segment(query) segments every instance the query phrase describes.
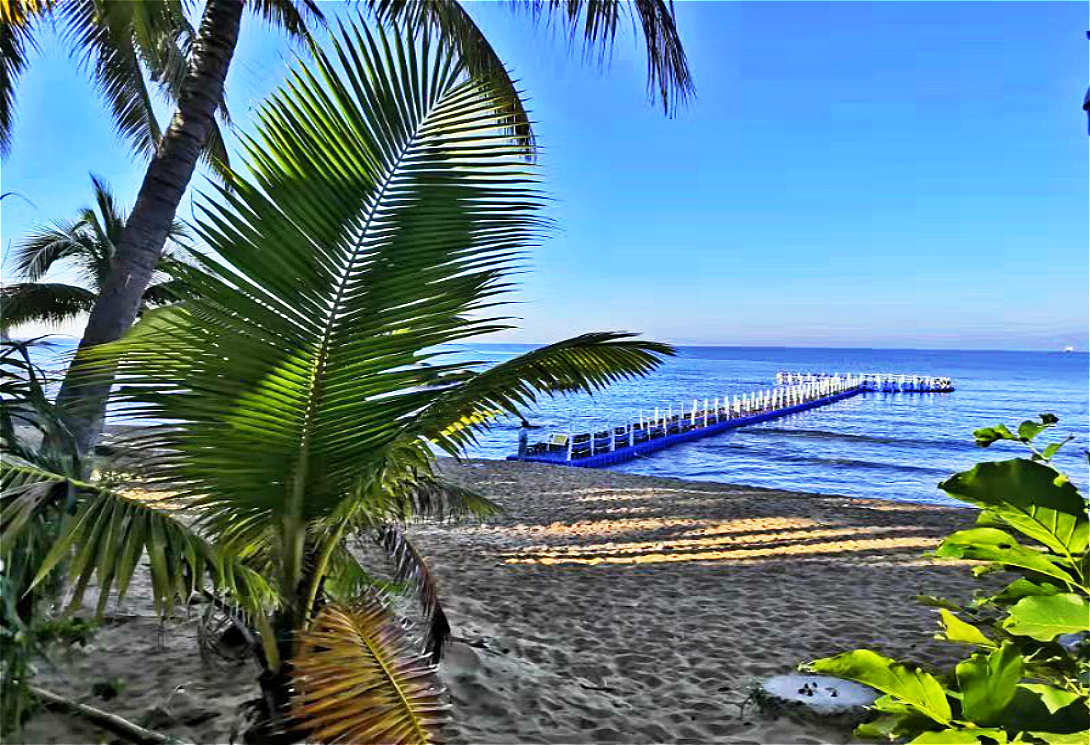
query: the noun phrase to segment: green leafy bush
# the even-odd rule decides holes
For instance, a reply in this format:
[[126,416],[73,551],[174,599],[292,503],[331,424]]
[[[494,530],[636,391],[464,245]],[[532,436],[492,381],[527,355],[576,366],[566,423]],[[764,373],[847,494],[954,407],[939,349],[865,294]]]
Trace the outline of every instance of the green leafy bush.
[[1069,438],[1038,449],[1034,439],[1059,421],[1053,414],[1042,414],[1039,421],[1026,420],[1014,432],[1003,424],[973,432],[978,445],[985,448],[1000,440],[1019,441],[1029,448],[1031,457],[982,463],[939,484],[947,494],[981,508],[976,527],[951,533],[930,556],[938,559],[975,561],[974,576],[1001,571],[1018,575],[997,593],[981,593],[965,607],[941,598],[922,597],[921,602],[938,607],[941,630],[936,638],[969,647],[969,656],[944,673],[934,673],[895,661],[870,650],[856,650],[808,663],[806,669],[858,681],[884,694],[873,704],[879,716],[855,730],[858,736],[869,738],[912,738],[911,743],[1057,743],[1090,744],[1088,697],[1090,690],[1090,526],[1086,500],[1064,474],[1052,467],[1051,459]]

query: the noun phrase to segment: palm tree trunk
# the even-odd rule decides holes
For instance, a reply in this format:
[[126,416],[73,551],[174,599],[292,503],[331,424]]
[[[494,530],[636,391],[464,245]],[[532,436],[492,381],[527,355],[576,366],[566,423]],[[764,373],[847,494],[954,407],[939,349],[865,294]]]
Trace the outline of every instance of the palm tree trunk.
[[[188,72],[181,89],[176,112],[151,162],[115,253],[110,272],[98,296],[79,346],[80,350],[119,339],[135,321],[144,294],[156,269],[178,206],[191,179],[198,159],[211,130],[215,111],[223,96],[225,79],[237,42],[244,0],[207,0]],[[109,387],[108,382],[82,382],[78,356],[68,370],[56,402],[62,407],[81,453],[89,453],[100,433]]]

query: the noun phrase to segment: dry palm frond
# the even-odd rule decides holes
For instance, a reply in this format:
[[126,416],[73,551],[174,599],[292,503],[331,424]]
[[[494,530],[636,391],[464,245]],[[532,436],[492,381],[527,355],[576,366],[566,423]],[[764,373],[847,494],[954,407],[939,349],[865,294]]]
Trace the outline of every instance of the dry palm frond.
[[445,692],[438,680],[435,667],[418,653],[415,642],[379,598],[372,596],[352,607],[328,605],[321,610],[307,631],[300,634],[298,649],[293,662],[293,681],[297,691],[293,708],[296,725],[308,732],[307,740],[322,743],[440,743],[439,732],[448,719],[449,704],[444,701]]

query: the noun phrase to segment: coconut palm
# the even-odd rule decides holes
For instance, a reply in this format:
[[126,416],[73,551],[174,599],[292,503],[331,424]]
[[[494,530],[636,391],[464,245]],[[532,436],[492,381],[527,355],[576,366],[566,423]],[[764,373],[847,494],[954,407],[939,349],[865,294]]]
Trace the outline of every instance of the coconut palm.
[[[223,97],[224,83],[237,41],[244,5],[243,0],[206,0],[201,24],[192,44],[187,73],[177,77],[178,108],[154,155],[119,247],[115,264],[92,311],[80,345],[81,349],[118,339],[128,329],[137,315],[143,290],[150,281],[170,225],[194,170],[200,148],[210,135],[216,110]],[[649,88],[659,94],[667,110],[692,92],[692,83],[674,20],[672,0],[537,0],[511,4],[529,9],[529,16],[554,18],[571,30],[572,37],[582,36],[590,50],[604,51],[612,42],[618,22],[627,15],[640,30],[646,43]],[[469,73],[490,83],[501,93],[495,102],[508,127],[519,137],[526,155],[532,154],[532,131],[515,84],[483,34],[457,0],[368,0],[367,5],[383,20],[409,27],[425,24],[457,46]],[[79,365],[75,364],[64,381],[58,401],[66,409],[82,451],[88,450],[97,436],[108,386],[104,380],[98,387],[78,382]],[[248,0],[247,5],[288,28],[304,29],[307,17],[321,17],[313,0]]]
[[[96,208],[83,207],[71,221],[60,222],[27,237],[15,247],[11,257],[11,271],[22,281],[0,287],[0,326],[5,332],[31,322],[62,324],[90,311],[100,288],[107,277],[127,217],[103,179],[92,174],[91,178]],[[177,281],[164,277],[149,286],[143,293],[141,310],[175,300],[180,287]],[[176,262],[181,242],[187,235],[184,226],[175,221],[169,235],[171,243],[160,263],[161,269]],[[66,265],[78,272],[79,284],[42,281],[57,265]]]
[[[126,415],[163,423],[136,436],[130,444],[149,455],[143,467],[146,487],[169,489],[165,512],[116,492],[86,500],[39,570],[43,574],[71,555],[70,578],[82,589],[95,577],[105,592],[126,586],[143,552],[151,557],[156,600],[166,605],[206,573],[225,607],[239,607],[261,665],[266,717],[293,716],[278,728],[317,742],[428,742],[443,720],[445,708],[421,648],[409,644],[371,589],[372,576],[352,547],[359,540],[377,540],[393,560],[394,579],[419,591],[426,650],[434,661],[449,630],[429,567],[402,530],[414,518],[488,513],[495,508],[485,499],[443,483],[435,467],[435,451],[457,456],[497,415],[519,414],[540,395],[576,387],[588,391],[653,370],[672,349],[622,333],[591,333],[556,343],[491,367],[450,359],[446,344],[511,326],[501,309],[513,270],[548,227],[535,169],[510,129],[499,85],[471,77],[451,41],[422,30],[405,39],[354,22],[292,71],[289,82],[258,113],[258,132],[246,141],[246,168],[204,200],[197,228],[211,251],[179,271],[192,292],[183,303],[152,310],[120,341],[89,351],[85,369],[116,381],[113,398]],[[149,530],[129,528],[129,509],[156,512],[164,522]],[[224,577],[267,578],[271,597],[258,585]],[[172,565],[160,552],[166,548],[184,559]]]
[[[176,209],[202,155],[218,171],[228,160],[216,116],[227,122],[223,84],[237,38],[242,0],[207,0],[199,29],[194,30],[187,18],[188,0],[0,0],[0,154],[9,151],[18,76],[27,66],[42,29],[57,22],[70,52],[87,70],[111,111],[119,133],[140,153],[152,158],[127,230],[118,244],[114,268],[106,277],[90,316],[84,340],[91,344],[118,338],[138,315],[145,291],[152,281],[175,218]],[[248,7],[297,38],[305,37],[307,21],[322,18],[315,0],[248,0]],[[87,452],[98,432],[105,389],[82,389],[82,397],[90,399],[86,406],[66,407],[80,450]],[[156,89],[178,108],[165,132],[160,127],[153,108],[151,91]],[[67,378],[58,402],[69,402],[76,397]]]

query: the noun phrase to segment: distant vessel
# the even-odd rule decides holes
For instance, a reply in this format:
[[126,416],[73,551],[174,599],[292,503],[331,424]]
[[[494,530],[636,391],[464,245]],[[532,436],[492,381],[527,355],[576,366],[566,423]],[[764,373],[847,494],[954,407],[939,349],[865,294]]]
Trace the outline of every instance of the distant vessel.
[[1074,348],[1072,345],[1068,345],[1064,347],[1063,351],[1069,353],[1074,352]]

